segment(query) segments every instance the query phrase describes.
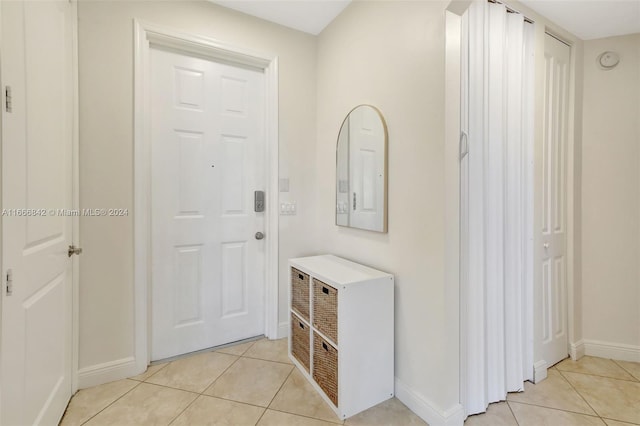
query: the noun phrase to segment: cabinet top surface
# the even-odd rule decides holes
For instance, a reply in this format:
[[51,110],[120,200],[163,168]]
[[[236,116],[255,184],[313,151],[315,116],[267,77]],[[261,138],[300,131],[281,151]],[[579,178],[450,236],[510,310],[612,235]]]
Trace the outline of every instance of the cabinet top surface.
[[290,265],[305,272],[315,276],[320,279],[324,279],[332,282],[336,284],[345,285],[374,279],[385,278],[392,278],[393,275],[332,255],[315,256],[291,259],[289,261]]

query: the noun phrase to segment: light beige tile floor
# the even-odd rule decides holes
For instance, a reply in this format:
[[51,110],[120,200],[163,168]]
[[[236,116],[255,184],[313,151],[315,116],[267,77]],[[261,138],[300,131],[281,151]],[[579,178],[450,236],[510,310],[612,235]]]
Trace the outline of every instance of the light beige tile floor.
[[194,426],[214,425],[237,426],[333,426],[340,424],[355,426],[399,425],[416,426],[427,424],[394,398],[342,422],[303,376],[298,372],[287,356],[287,339],[273,341],[262,339],[252,342],[242,343],[213,351],[203,352],[165,363],[150,366],[145,373],[131,378],[79,391],[72,399],[60,425],[107,425],[128,426],[151,425]]
[[[150,425],[194,426],[206,425],[309,426],[329,426],[339,424],[350,426],[418,426],[427,424],[395,398],[389,400],[342,422],[287,358],[286,339],[275,341],[263,339],[181,358],[170,362],[152,365],[145,373],[138,376],[82,390],[73,397],[60,425],[110,425],[127,426]],[[536,385],[525,383],[525,392],[508,394],[507,401],[490,405],[487,413],[468,417],[465,426],[590,426],[620,426],[640,424],[640,363],[623,362],[585,356],[578,362],[565,360],[549,370],[548,378]]]
[[577,361],[565,360],[548,370],[548,378],[536,385],[526,382],[524,393],[509,393],[506,401],[490,405],[486,413],[468,417],[465,426],[540,426],[544,425],[555,426],[624,426],[640,424],[640,363],[618,361],[586,356]]

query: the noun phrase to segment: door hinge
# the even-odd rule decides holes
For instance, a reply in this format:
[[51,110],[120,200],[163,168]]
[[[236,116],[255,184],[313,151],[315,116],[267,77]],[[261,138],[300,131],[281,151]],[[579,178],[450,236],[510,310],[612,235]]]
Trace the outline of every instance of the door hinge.
[[12,269],[8,269],[6,273],[6,292],[7,296],[11,296],[13,292],[13,273]]
[[74,245],[70,245],[68,248],[68,257],[70,257],[75,254],[76,255],[80,255],[83,251],[83,249],[79,247],[75,247]]
[[11,86],[6,86],[5,89],[5,108],[6,112],[11,113],[12,111],[12,91]]

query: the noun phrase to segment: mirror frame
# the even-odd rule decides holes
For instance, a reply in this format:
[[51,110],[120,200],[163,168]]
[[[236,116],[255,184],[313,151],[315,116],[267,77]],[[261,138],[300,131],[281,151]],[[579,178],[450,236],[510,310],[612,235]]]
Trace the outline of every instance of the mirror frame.
[[[370,104],[359,104],[351,109],[342,121],[338,134],[336,142],[336,163],[334,189],[335,190],[334,205],[335,225],[341,227],[381,233],[388,233],[388,150],[389,140],[387,123],[380,109]],[[352,112],[361,107],[368,107],[374,110],[381,121],[384,133],[384,154],[383,171],[384,175],[383,190],[383,213],[382,230],[363,228],[357,227],[350,225],[342,225],[338,223],[338,213],[336,207],[338,199],[338,175],[337,177],[339,159],[338,158],[340,135],[344,127]]]

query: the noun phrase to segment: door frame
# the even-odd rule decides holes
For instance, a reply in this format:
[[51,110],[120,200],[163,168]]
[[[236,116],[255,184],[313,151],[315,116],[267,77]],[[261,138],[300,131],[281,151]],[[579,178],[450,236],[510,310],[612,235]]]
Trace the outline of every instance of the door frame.
[[265,232],[268,237],[265,249],[265,336],[269,338],[279,338],[278,331],[278,163],[279,148],[278,122],[278,57],[231,45],[212,38],[182,32],[178,30],[143,21],[134,19],[134,308],[134,346],[136,370],[143,373],[150,360],[150,329],[151,313],[150,309],[151,269],[151,212],[150,103],[150,64],[149,58],[151,45],[167,48],[217,61],[262,69],[265,77],[265,93],[266,185]]
[[[568,112],[567,116],[566,187],[566,221],[567,227],[565,244],[567,260],[566,275],[567,353],[574,361],[584,356],[584,348],[581,343],[581,309],[579,281],[576,277],[581,266],[576,248],[580,246],[575,241],[580,232],[576,225],[576,215],[580,213],[576,208],[576,197],[580,192],[580,180],[576,166],[576,146],[581,142],[581,133],[578,128],[581,124],[581,99],[577,98],[578,92],[576,88],[581,81],[581,75],[577,72],[579,64],[578,51],[579,41],[548,25],[541,25],[536,31],[536,75],[535,88],[545,87],[545,46],[547,34],[568,46],[570,50],[570,56],[568,74]],[[535,131],[534,152],[534,238],[533,263],[534,273],[533,304],[534,340],[533,344],[534,356],[534,384],[547,378],[547,371],[550,366],[541,353],[541,322],[539,311],[542,304],[541,273],[539,266],[541,262],[541,237],[538,231],[541,227],[542,211],[542,195],[539,191],[542,178],[542,165],[541,152],[544,141],[543,117],[544,107],[544,90],[536,90],[535,105],[536,116],[534,120]]]
[[[80,175],[79,148],[80,144],[79,131],[79,55],[78,48],[79,44],[78,25],[78,0],[70,0],[72,5],[71,13],[72,37],[72,76],[73,96],[72,155],[72,209],[80,213]],[[81,256],[72,256],[72,342],[71,395],[75,394],[79,387],[80,319],[80,270]],[[77,247],[81,247],[80,230],[80,215],[72,217],[72,241]]]

